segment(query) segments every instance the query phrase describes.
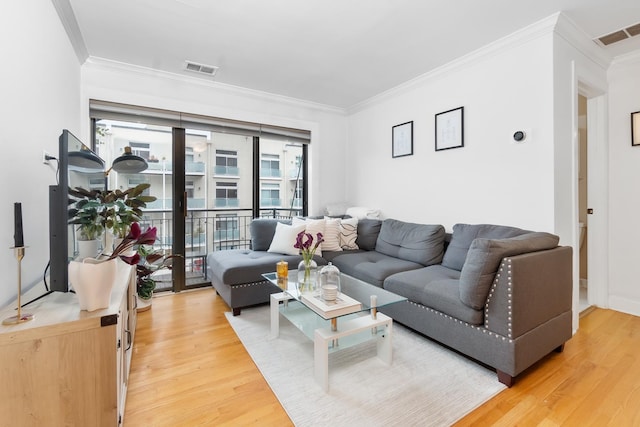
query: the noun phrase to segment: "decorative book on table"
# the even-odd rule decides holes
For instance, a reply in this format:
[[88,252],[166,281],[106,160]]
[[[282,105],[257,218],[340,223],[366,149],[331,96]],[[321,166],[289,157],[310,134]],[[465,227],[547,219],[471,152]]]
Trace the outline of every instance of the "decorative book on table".
[[362,306],[360,302],[342,293],[333,301],[326,301],[320,295],[303,294],[301,297],[302,302],[308,307],[324,318],[331,318],[348,314],[360,311]]

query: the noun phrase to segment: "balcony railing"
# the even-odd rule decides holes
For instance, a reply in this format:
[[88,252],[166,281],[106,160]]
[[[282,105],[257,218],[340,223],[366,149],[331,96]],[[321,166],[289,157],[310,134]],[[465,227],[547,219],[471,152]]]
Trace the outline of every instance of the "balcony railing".
[[[172,173],[173,166],[171,161],[161,161],[157,162],[148,162],[148,171],[163,171],[167,173]],[[190,162],[186,161],[185,164],[185,173],[193,173],[204,174],[205,170],[205,162]]]
[[280,207],[282,202],[283,201],[279,198],[261,198],[260,201],[260,206],[261,208]]
[[266,169],[262,168],[261,170],[260,168],[260,177],[263,178],[281,178],[282,174],[281,170],[277,169]]
[[[158,199],[153,202],[147,203],[147,209],[152,210],[160,210],[164,209],[166,210],[170,210],[172,206],[173,200],[172,198],[167,198],[165,199]],[[206,206],[206,200],[203,198],[187,198],[187,205],[188,209],[204,209]]]
[[[250,209],[240,209],[232,211],[234,215],[230,216],[229,210],[212,210],[208,209],[200,211],[189,211],[185,223],[186,230],[185,241],[188,250],[204,246],[207,252],[215,250],[225,249],[225,245],[232,245],[238,248],[248,248],[251,239],[249,226],[253,218]],[[173,221],[170,210],[156,211],[145,210],[141,224],[144,230],[148,227],[156,227],[158,239],[156,245],[158,249],[162,246],[171,246],[173,240],[172,233]],[[266,209],[260,211],[260,217],[267,218],[287,218],[301,214],[296,210]],[[223,248],[218,244],[225,241]]]
[[219,208],[238,208],[239,206],[239,199],[225,198],[215,198],[214,201],[214,207]]
[[216,165],[214,168],[214,175],[221,176],[240,176],[239,167],[225,166],[220,166]]
[[216,230],[213,235],[214,237],[214,241],[218,241],[239,240],[240,238],[240,230],[238,229],[232,229],[228,230]]

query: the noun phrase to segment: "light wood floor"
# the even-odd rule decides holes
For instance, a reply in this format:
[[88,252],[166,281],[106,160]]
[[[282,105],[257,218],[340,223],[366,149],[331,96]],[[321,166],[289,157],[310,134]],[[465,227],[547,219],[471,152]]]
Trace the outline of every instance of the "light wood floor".
[[[272,426],[291,426],[291,422],[225,318],[226,304],[209,289],[154,298],[152,310],[139,314],[125,415],[125,426],[236,426],[249,425]],[[455,426],[559,426],[640,426],[640,318],[609,310],[597,309],[581,319],[579,332],[566,344],[563,354],[554,353],[518,377],[515,386],[504,391],[459,421]]]

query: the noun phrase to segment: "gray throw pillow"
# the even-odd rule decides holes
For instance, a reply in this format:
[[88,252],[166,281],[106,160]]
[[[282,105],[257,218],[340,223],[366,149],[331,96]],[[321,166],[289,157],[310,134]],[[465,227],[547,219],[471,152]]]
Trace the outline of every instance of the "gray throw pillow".
[[290,225],[292,220],[280,220],[269,218],[256,218],[250,223],[251,245],[251,249],[255,251],[268,251],[274,236],[277,223],[279,222]]
[[560,237],[549,233],[539,232],[532,232],[526,234],[504,239],[492,239],[478,238],[473,241],[470,247],[463,267],[461,272],[459,286],[460,298],[463,303],[475,309],[483,308],[496,273],[503,258],[532,252],[550,249],[557,247]]
[[440,263],[442,259],[444,248],[445,228],[441,225],[430,225],[409,223],[391,219],[385,219],[382,224],[374,251],[397,258],[418,263],[427,266]]
[[512,237],[531,232],[517,228],[499,225],[483,224],[455,224],[453,227],[453,233],[450,241],[442,261],[443,266],[454,270],[461,271],[465,262],[469,248],[474,239],[478,238],[499,239]]
[[382,221],[377,219],[365,219],[358,220],[356,243],[359,249],[371,251],[375,249],[377,239],[382,225]]

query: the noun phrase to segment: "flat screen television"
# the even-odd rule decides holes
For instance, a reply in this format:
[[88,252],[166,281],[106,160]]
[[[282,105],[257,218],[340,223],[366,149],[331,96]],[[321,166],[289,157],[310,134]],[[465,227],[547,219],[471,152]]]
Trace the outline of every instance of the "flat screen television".
[[103,160],[69,131],[65,128],[59,138],[58,175],[58,183],[49,187],[49,238],[50,260],[49,291],[67,292],[69,288],[68,277],[68,262],[77,256],[77,246],[76,231],[73,225],[68,224],[69,220],[68,209],[73,200],[69,197],[69,188],[81,187],[87,189],[96,189],[105,190],[106,184]]

